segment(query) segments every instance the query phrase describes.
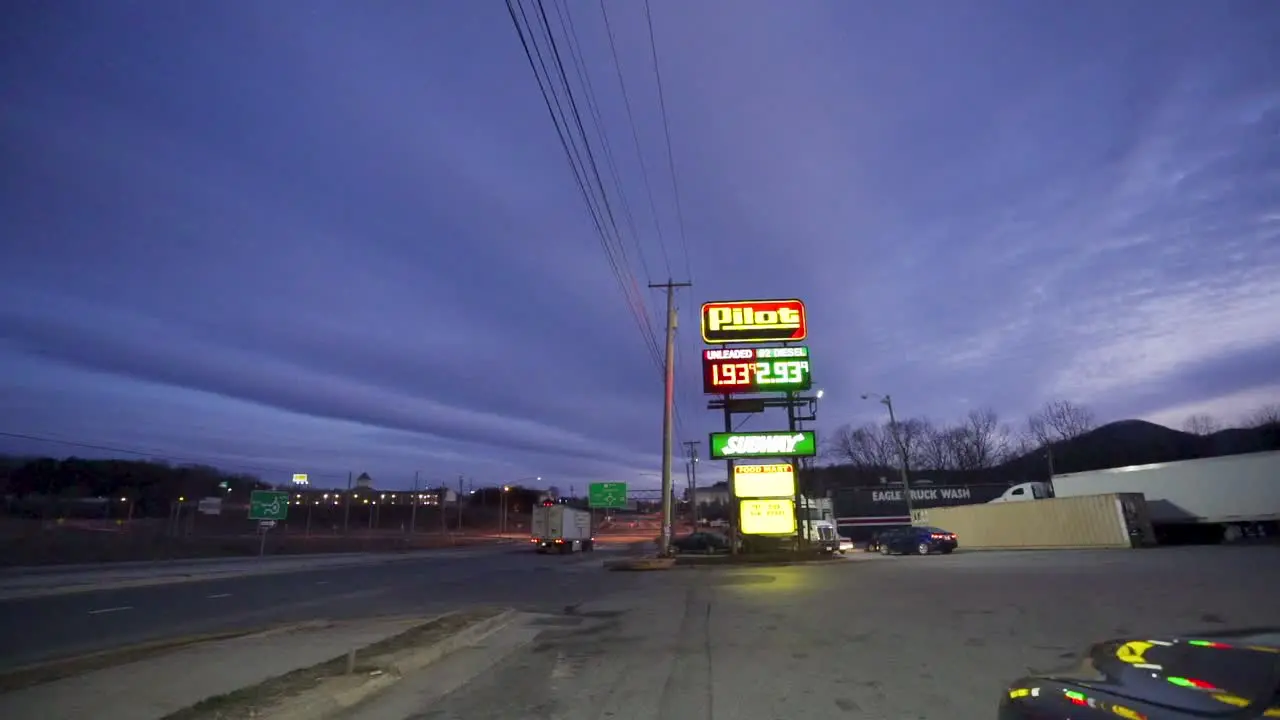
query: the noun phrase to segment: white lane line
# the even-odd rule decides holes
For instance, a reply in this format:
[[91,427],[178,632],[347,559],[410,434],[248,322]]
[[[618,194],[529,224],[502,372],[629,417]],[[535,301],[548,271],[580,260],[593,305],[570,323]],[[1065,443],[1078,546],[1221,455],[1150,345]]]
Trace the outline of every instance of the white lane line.
[[208,599],[213,599],[229,597],[233,594],[230,593],[221,593],[217,594],[212,594],[207,596]]
[[117,607],[104,608],[88,611],[88,614],[93,615],[132,610],[132,606],[119,606]]
[[319,585],[323,585],[328,584],[329,581],[318,581],[314,584]]

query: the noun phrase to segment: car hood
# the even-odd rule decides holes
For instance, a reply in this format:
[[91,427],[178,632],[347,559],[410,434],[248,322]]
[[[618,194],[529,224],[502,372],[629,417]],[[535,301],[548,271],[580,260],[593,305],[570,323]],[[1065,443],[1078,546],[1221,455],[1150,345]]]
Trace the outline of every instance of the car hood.
[[1008,709],[1021,709],[1023,714],[1010,712],[1001,717],[1089,718],[1094,717],[1124,718],[1203,717],[1280,718],[1280,630],[1255,630],[1183,637],[1114,639],[1094,645],[1077,666],[1060,671],[1043,673],[1021,679],[1012,686],[1001,704]]

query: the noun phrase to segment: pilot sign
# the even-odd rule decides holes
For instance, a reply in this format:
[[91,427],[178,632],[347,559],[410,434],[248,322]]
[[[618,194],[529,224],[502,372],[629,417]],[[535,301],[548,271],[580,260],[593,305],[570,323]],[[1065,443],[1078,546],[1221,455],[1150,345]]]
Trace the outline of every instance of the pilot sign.
[[804,346],[787,347],[704,349],[703,356],[704,393],[721,395],[772,392],[792,392],[808,390],[811,386],[810,364],[808,348]]

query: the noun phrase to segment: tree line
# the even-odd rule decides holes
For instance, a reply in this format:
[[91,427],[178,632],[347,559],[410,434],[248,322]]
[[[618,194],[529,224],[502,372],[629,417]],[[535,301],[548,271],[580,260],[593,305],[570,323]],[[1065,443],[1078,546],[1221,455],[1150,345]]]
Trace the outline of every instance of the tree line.
[[1185,419],[1182,432],[1142,421],[1130,420],[1099,426],[1093,412],[1085,406],[1061,400],[1048,402],[1016,424],[1005,421],[992,408],[973,409],[962,420],[947,423],[919,417],[891,422],[839,427],[824,443],[824,457],[841,468],[840,474],[856,483],[893,479],[904,461],[913,474],[928,473],[937,481],[984,481],[1009,483],[1046,478],[1054,473],[1075,472],[1151,462],[1161,462],[1280,448],[1280,404],[1265,405],[1230,427],[1209,415],[1197,414]]

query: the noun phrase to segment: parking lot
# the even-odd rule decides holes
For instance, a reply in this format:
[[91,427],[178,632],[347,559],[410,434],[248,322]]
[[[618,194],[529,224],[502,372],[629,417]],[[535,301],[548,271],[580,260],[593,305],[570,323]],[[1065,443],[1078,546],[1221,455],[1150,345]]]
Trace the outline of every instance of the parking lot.
[[1072,662],[1090,643],[1117,636],[1211,631],[1235,627],[1280,626],[1280,548],[1273,547],[1192,547],[1142,550],[966,552],[924,557],[854,553],[838,561],[808,565],[691,569],[637,576],[625,592],[578,609],[579,617],[604,618],[602,627],[547,636],[421,717],[475,720],[515,717],[599,718],[613,711],[618,718],[693,717],[733,720],[857,718],[871,720],[991,718],[1006,684],[1031,668],[1050,669]]

